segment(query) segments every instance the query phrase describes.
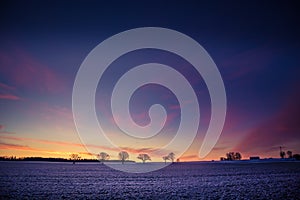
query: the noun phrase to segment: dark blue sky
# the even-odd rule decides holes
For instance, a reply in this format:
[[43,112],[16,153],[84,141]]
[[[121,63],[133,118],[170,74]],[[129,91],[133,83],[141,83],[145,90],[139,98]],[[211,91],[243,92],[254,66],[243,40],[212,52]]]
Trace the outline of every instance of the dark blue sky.
[[[299,146],[299,122],[299,88],[300,43],[299,39],[300,27],[299,7],[295,1],[284,2],[280,1],[214,1],[210,2],[202,1],[167,1],[163,2],[157,1],[109,1],[2,1],[0,8],[0,84],[0,124],[8,131],[16,132],[22,136],[26,136],[36,138],[36,135],[18,133],[24,130],[36,133],[41,129],[33,127],[37,117],[35,112],[31,119],[25,119],[29,108],[42,107],[53,107],[67,112],[71,110],[72,88],[76,74],[83,60],[92,49],[103,40],[122,31],[134,28],[151,26],[169,28],[179,31],[193,38],[205,48],[218,66],[224,81],[228,100],[228,114],[224,131],[217,146],[221,151],[238,150],[248,155],[262,151],[270,152],[264,155],[277,155],[277,146],[282,145],[295,151],[300,151]],[[45,127],[51,127],[55,121],[45,123]],[[45,139],[55,139],[55,137],[49,137],[45,132]],[[216,151],[211,157],[222,155]],[[13,141],[7,141],[2,138],[3,142],[8,143]],[[1,150],[2,154],[6,154],[6,150]],[[195,155],[192,150],[188,155]],[[292,125],[288,122],[295,120]],[[278,127],[271,126],[278,123]],[[195,142],[195,149],[199,143]],[[259,145],[253,150],[255,144]],[[17,126],[14,121],[18,122]]]

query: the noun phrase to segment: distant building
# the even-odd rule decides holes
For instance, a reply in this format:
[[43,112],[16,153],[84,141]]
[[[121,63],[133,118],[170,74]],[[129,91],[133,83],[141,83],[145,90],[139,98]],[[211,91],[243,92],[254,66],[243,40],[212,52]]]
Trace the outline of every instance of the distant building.
[[252,156],[251,155],[250,160],[259,160],[261,158],[258,156]]

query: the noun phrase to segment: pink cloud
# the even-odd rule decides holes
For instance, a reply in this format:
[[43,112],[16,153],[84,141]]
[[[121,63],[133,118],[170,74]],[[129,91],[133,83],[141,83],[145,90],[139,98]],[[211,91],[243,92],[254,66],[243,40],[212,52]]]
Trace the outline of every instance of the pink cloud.
[[106,147],[107,146],[94,145],[88,144],[86,145],[78,143],[66,142],[60,141],[56,141],[40,139],[25,138],[21,137],[7,136],[0,136],[1,139],[5,139],[17,141],[23,142],[27,141],[31,142],[35,142],[39,143],[48,144],[64,146],[82,147],[84,147],[97,148],[102,150],[117,151],[117,149],[116,148]]
[[32,151],[41,151],[38,149],[29,147],[24,145],[20,145],[7,143],[0,142],[0,149],[5,149],[9,150],[7,149],[13,150]]
[[[65,142],[61,141],[55,141],[40,139],[24,138],[20,137],[6,136],[0,136],[0,139],[12,140],[14,141],[25,142],[27,141],[45,144],[59,145],[62,146],[84,147],[95,148],[100,150],[103,151],[108,151],[119,152],[122,150],[126,151],[129,153],[135,154],[142,153],[148,153],[153,155],[154,152],[161,149],[159,149],[150,147],[148,148],[138,148],[126,147],[114,148],[105,146],[88,144],[86,145],[78,143]],[[0,149],[8,149],[6,148],[14,149],[17,147],[15,146],[0,145]],[[19,144],[17,149],[23,149],[34,150],[33,148],[27,148],[27,146],[23,146],[19,148]],[[90,153],[85,153],[85,155],[93,155]],[[156,156],[160,156],[162,155],[158,155]],[[36,150],[39,151],[37,148]]]
[[6,90],[15,90],[16,88],[12,86],[10,86],[6,84],[0,82],[0,88]]
[[221,65],[231,72],[229,74],[225,75],[225,78],[230,80],[238,78],[262,69],[268,66],[273,60],[276,56],[280,50],[273,48],[269,48],[266,46],[260,46],[262,47],[253,48],[235,55],[223,61]]
[[79,152],[80,155],[95,156],[97,156],[97,155],[92,153],[86,152]]
[[25,138],[21,137],[5,136],[0,136],[0,138],[5,139],[13,140],[18,141],[26,141],[42,143],[46,144],[50,144],[66,146],[71,146],[84,147],[84,145],[77,143],[63,142],[59,141],[55,141],[39,139]]
[[50,104],[44,104],[43,102],[42,106],[43,112],[44,112],[49,116],[60,117],[58,118],[70,120],[73,122],[73,115],[72,110],[66,107],[54,106],[48,105]]
[[186,156],[182,156],[178,159],[180,160],[185,161],[192,161],[199,160],[199,157],[196,155],[188,155]]
[[0,99],[11,100],[18,100],[22,99],[18,96],[14,94],[11,94],[15,92],[14,90],[16,89],[16,88],[0,82]]
[[21,98],[15,95],[9,94],[0,94],[0,99],[11,100],[20,100]]
[[[54,93],[64,91],[66,85],[64,80],[57,74],[51,69],[47,66],[41,63],[35,58],[27,52],[20,48],[15,47],[7,50],[0,50],[0,65],[2,66],[0,69],[0,73],[4,75],[15,85],[19,88],[24,88],[41,92],[52,92]],[[8,89],[13,89],[1,83],[0,87]]]
[[[42,153],[53,154],[63,155],[65,156],[71,153],[69,152],[62,152],[50,150],[48,150],[37,148],[30,147],[26,145],[22,145],[9,143],[0,142],[0,149],[7,150],[11,150],[26,151],[30,151]],[[93,154],[82,152],[80,152],[80,154],[87,155],[91,155]]]
[[180,108],[181,110],[180,105],[170,105],[169,108],[171,110],[180,110]]
[[125,147],[121,147],[118,149],[114,149],[114,151],[119,152],[120,150],[125,151],[129,152],[127,153],[135,154],[146,153],[150,155],[150,156],[157,157],[163,157],[161,156],[166,155],[171,152],[162,149],[160,148],[149,147],[141,148]]
[[[130,125],[133,129],[136,125],[137,124],[141,126],[147,126],[150,122],[149,120],[147,124],[146,122],[145,124],[146,116],[148,116],[148,112],[143,112],[138,114],[133,114],[132,117],[133,115],[132,123],[128,124],[129,125]],[[172,113],[168,113],[167,118],[166,116],[166,121],[161,121],[161,125],[162,127],[166,127],[170,129],[172,129],[173,128],[169,125],[173,122],[173,120],[179,116],[179,114],[174,112]],[[110,117],[109,120],[112,124],[120,124],[124,118],[120,116],[116,115],[118,116]],[[140,123],[136,123],[134,120],[134,119],[138,119]],[[127,120],[126,121],[127,123]]]
[[272,118],[266,121],[259,126],[251,130],[248,134],[235,148],[238,152],[239,151],[251,153],[261,153],[269,151],[269,152],[274,151],[274,148],[278,149],[279,147],[297,142],[298,144],[298,149],[295,150],[300,151],[299,145],[300,134],[300,99],[299,86],[285,103],[281,110]]
[[0,134],[15,134],[12,132],[5,131],[5,126],[4,125],[0,125]]

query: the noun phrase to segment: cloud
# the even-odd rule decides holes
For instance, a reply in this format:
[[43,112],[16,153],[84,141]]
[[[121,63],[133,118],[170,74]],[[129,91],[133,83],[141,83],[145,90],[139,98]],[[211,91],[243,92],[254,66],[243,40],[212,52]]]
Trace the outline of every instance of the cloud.
[[230,80],[231,80],[242,77],[248,74],[259,71],[269,66],[269,65],[274,59],[280,51],[281,50],[279,50],[275,48],[271,48],[265,45],[263,46],[262,46],[247,50],[233,56],[223,61],[221,65],[226,68],[226,70],[225,79]]
[[46,117],[51,118],[49,117],[53,117],[61,119],[66,119],[73,122],[73,115],[72,110],[66,107],[57,106],[53,106],[46,103],[41,103],[42,112],[45,113]]
[[10,86],[6,84],[0,82],[0,89],[7,90],[15,90],[16,88],[12,86]]
[[5,131],[5,126],[4,125],[0,125],[0,134],[15,134],[12,132]]
[[65,142],[59,141],[55,141],[40,139],[25,138],[21,137],[7,136],[0,136],[0,138],[5,139],[13,140],[18,141],[26,141],[42,143],[46,144],[50,144],[66,146],[72,146],[83,147],[84,145],[77,143]]
[[0,149],[4,149],[9,150],[7,149],[13,150],[32,151],[41,151],[40,149],[32,148],[25,145],[21,145],[9,143],[0,142]]
[[80,155],[93,156],[97,156],[97,155],[92,153],[86,152],[79,152]]
[[179,160],[184,161],[192,161],[199,160],[199,159],[198,155],[188,155],[186,156],[181,156],[179,159]]
[[180,110],[181,109],[180,105],[176,104],[178,105],[170,105],[169,108],[171,110]]
[[46,144],[56,145],[65,146],[82,147],[84,148],[85,147],[95,148],[103,150],[115,151],[119,151],[119,149],[115,148],[108,147],[106,146],[96,145],[88,144],[84,145],[84,144],[68,142],[58,141],[49,140],[39,139],[25,138],[21,137],[9,136],[5,136],[1,135],[0,138],[1,139],[13,140],[15,141],[26,142],[26,141],[39,143]]
[[12,94],[15,90],[16,88],[0,82],[0,99],[11,100],[18,100],[22,99],[18,96],[14,94]]
[[[32,90],[39,92],[48,92],[55,93],[64,91],[66,85],[64,80],[60,76],[47,66],[43,64],[23,49],[16,46],[5,49],[0,49],[0,74],[14,84],[18,89],[21,88]],[[13,87],[1,83],[0,87],[7,89],[13,89]]]
[[136,154],[141,153],[151,153],[157,150],[158,149],[152,148],[140,148],[124,147],[120,147],[120,149],[127,151],[130,153],[138,153]]
[[15,95],[9,94],[0,94],[0,99],[13,100],[20,100],[21,98]]
[[300,137],[300,100],[300,88],[298,85],[295,90],[293,94],[289,96],[288,100],[287,100],[282,108],[275,116],[258,126],[251,130],[248,134],[235,148],[238,151],[252,153],[261,153],[274,151],[274,148],[279,149],[279,145],[280,146],[291,144],[299,141]]
[[21,137],[7,136],[0,136],[0,139],[5,139],[19,141],[25,142],[24,141],[36,142],[40,143],[58,145],[65,146],[84,147],[97,148],[102,150],[106,150],[118,152],[121,150],[119,149],[127,151],[130,153],[151,153],[160,149],[155,148],[150,148],[152,147],[146,148],[138,148],[126,147],[114,148],[105,146],[88,144],[84,145],[85,144],[66,142],[60,141],[56,141],[40,139],[25,138]]
[[155,157],[159,157],[159,158],[165,155],[167,155],[171,152],[165,149],[150,147],[144,148],[140,148],[124,147],[120,147],[119,149],[115,149],[115,151],[119,152],[121,150],[127,151],[128,153],[135,154],[145,153],[150,155],[151,156]]
[[[7,150],[11,150],[26,151],[30,151],[49,154],[54,154],[66,156],[70,155],[73,152],[62,152],[58,151],[46,150],[43,149],[30,147],[26,145],[21,145],[17,144],[9,143],[0,142],[0,149]],[[90,155],[92,154],[82,152],[80,154],[86,155]]]
[[223,151],[228,149],[229,148],[224,146],[222,147],[215,147],[214,146],[213,151]]

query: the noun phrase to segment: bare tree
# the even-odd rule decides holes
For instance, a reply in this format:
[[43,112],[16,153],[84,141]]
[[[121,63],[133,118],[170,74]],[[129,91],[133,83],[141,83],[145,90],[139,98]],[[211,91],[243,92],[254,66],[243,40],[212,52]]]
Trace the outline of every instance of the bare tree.
[[233,152],[230,152],[226,153],[226,155],[227,159],[225,160],[235,160],[235,153]]
[[292,151],[287,151],[288,158],[293,158],[293,156]]
[[284,151],[281,151],[280,153],[280,157],[283,158],[285,158],[285,154],[286,155]]
[[285,158],[286,153],[283,151],[282,152],[282,147],[280,145],[280,156],[281,158]]
[[175,159],[175,155],[173,152],[169,153],[168,158],[169,156],[169,158],[172,162],[173,163]]
[[77,160],[80,160],[81,157],[77,154],[72,154],[71,153],[70,158],[73,162],[74,165]]
[[137,158],[143,161],[144,164],[146,162],[144,161],[151,160],[150,156],[147,154],[139,154]]
[[109,154],[108,154],[105,152],[100,152],[97,156],[99,160],[103,163],[105,160],[109,160],[110,158]]
[[221,160],[226,160],[230,161],[237,160],[241,160],[242,156],[241,153],[237,152],[230,152],[226,153],[226,158],[221,157]]
[[166,165],[167,160],[171,159],[167,156],[163,156],[162,158],[165,162]]
[[123,165],[126,159],[127,160],[129,158],[129,154],[125,151],[121,151],[119,154],[119,157],[122,162]]
[[242,157],[240,153],[238,152],[236,152],[234,156],[234,159],[237,160],[241,160]]

